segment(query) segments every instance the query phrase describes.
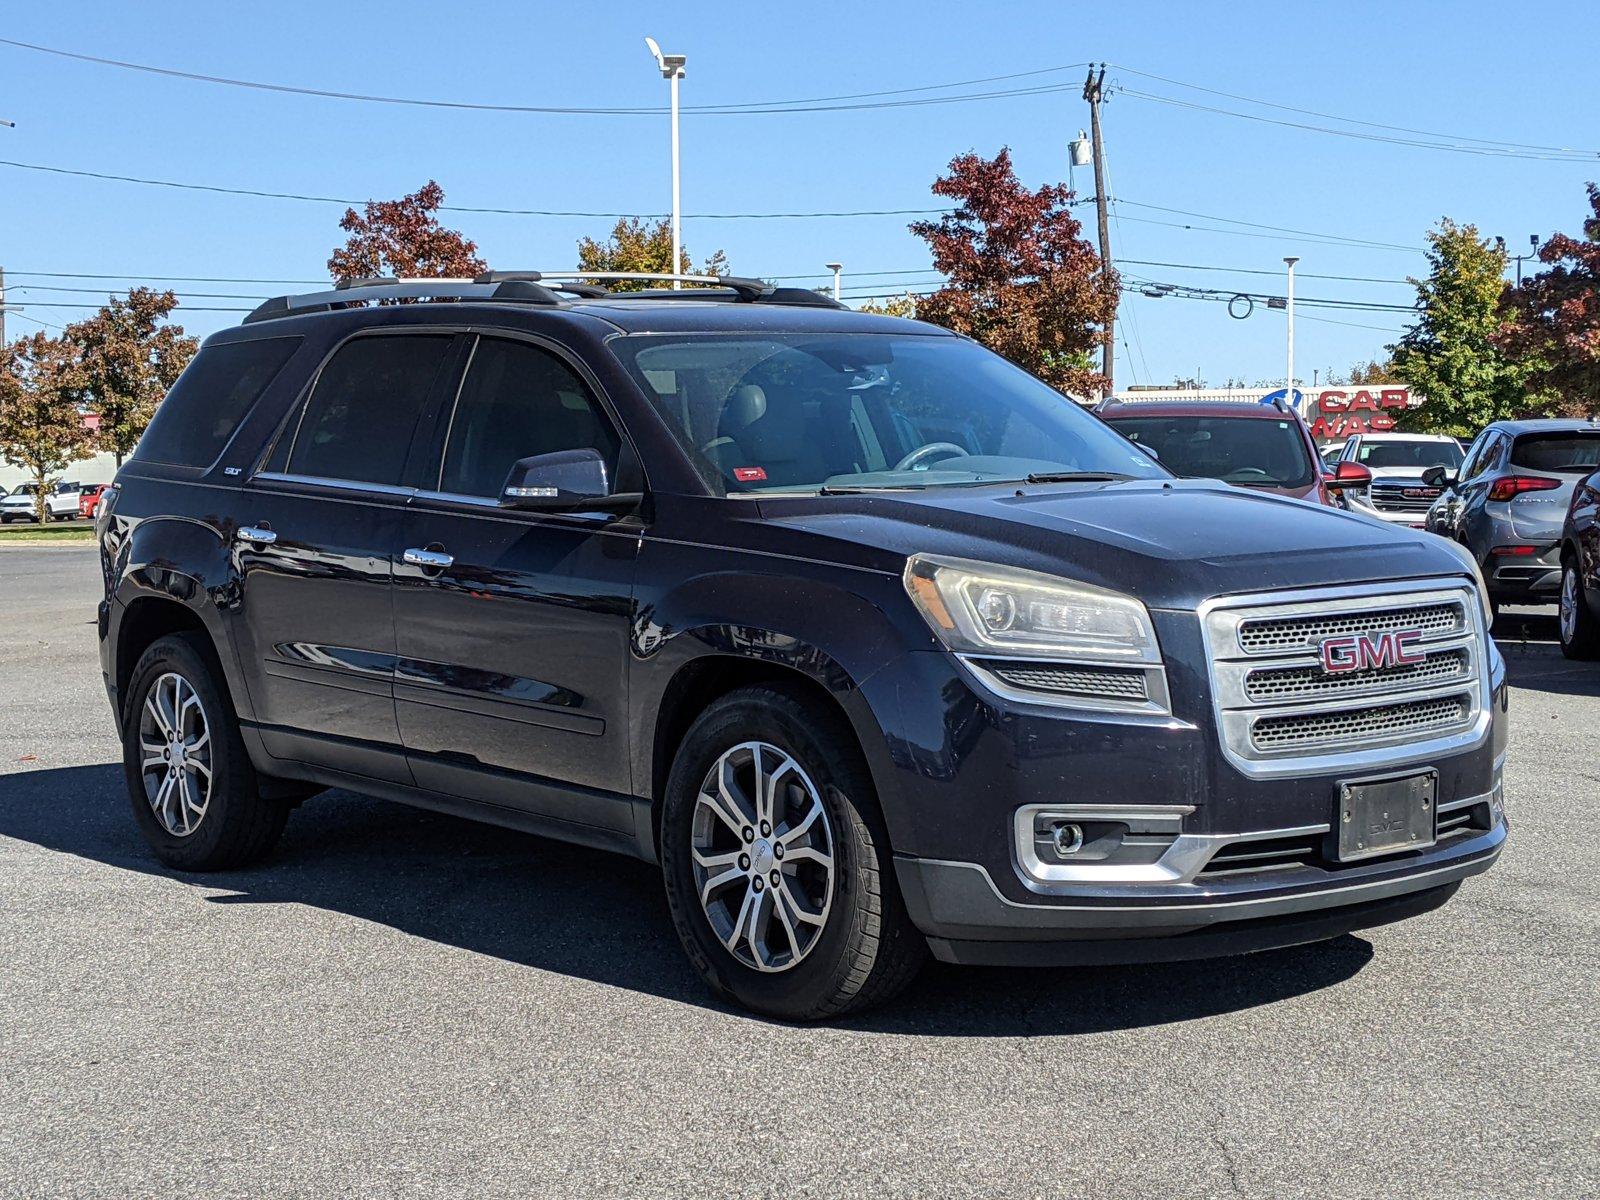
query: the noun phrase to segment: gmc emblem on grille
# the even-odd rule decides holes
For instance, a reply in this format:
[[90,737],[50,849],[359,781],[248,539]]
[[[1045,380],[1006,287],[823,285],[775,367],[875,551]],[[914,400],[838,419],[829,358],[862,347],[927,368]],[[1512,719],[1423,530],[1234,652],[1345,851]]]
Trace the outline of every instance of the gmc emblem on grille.
[[1319,648],[1322,667],[1327,673],[1334,674],[1372,668],[1412,665],[1424,661],[1427,654],[1416,645],[1424,638],[1421,630],[1400,631],[1335,637],[1322,640]]
[[1422,487],[1408,487],[1403,490],[1402,495],[1407,498],[1434,498],[1440,495],[1442,489]]

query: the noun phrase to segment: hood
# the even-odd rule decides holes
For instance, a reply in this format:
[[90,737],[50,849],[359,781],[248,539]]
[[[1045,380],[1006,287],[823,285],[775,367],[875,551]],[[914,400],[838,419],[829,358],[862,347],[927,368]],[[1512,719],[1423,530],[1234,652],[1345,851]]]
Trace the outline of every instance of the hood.
[[1021,485],[807,499],[761,500],[761,526],[795,553],[897,572],[907,554],[927,552],[998,562],[1062,576],[1135,595],[1152,607],[1188,609],[1213,596],[1302,587],[1330,586],[1464,573],[1460,559],[1435,536],[1350,512],[1195,479],[1104,484]]

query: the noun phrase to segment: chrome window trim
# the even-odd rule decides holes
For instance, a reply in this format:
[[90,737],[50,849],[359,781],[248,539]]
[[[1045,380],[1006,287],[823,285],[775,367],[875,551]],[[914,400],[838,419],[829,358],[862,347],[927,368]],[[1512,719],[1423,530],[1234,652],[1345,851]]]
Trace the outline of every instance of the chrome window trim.
[[[1462,577],[1446,576],[1372,584],[1211,597],[1198,607],[1219,745],[1232,767],[1251,778],[1276,778],[1403,767],[1478,746],[1488,735],[1493,712],[1487,632],[1475,582]],[[1242,681],[1235,664],[1286,666],[1308,658],[1304,653],[1277,658],[1244,650],[1237,637],[1242,620],[1334,614],[1382,608],[1397,599],[1418,607],[1447,602],[1460,603],[1467,629],[1423,639],[1428,649],[1467,645],[1473,672],[1465,679],[1440,686],[1343,696],[1328,702],[1316,697],[1297,705],[1256,706],[1243,698]],[[1258,718],[1305,712],[1333,712],[1417,701],[1464,693],[1473,700],[1468,722],[1461,728],[1421,739],[1403,733],[1352,749],[1319,751],[1295,746],[1276,752],[1255,750],[1250,731]]]
[[384,496],[408,498],[416,493],[416,489],[408,486],[372,483],[332,477],[310,476],[290,473],[270,472],[263,471],[256,474],[253,481],[261,481],[325,487],[343,491],[360,492]]

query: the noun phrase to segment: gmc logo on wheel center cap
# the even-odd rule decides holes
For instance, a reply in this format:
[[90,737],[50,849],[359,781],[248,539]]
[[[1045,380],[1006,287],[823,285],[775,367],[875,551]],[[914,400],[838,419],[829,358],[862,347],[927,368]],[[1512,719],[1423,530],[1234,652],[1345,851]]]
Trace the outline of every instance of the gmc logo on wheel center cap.
[[1365,669],[1418,664],[1426,659],[1425,651],[1417,647],[1424,635],[1419,629],[1371,634],[1350,635],[1325,639],[1319,645],[1321,663],[1325,672],[1333,674]]

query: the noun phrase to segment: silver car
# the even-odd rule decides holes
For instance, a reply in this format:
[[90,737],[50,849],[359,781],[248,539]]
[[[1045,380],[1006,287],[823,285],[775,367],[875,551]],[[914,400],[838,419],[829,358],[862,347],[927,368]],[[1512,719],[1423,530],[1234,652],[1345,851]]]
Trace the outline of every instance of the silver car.
[[1368,487],[1347,489],[1342,493],[1343,507],[1394,524],[1423,528],[1425,515],[1441,493],[1439,486],[1425,482],[1424,475],[1435,466],[1454,472],[1464,461],[1458,439],[1443,435],[1407,433],[1368,433],[1349,436],[1337,462],[1357,464],[1366,468],[1372,477]]
[[1466,545],[1481,567],[1494,602],[1554,604],[1561,585],[1560,537],[1576,483],[1600,467],[1600,424],[1593,420],[1546,419],[1496,422],[1485,428],[1473,443],[1458,474],[1440,468],[1426,474],[1427,482],[1445,489],[1428,511],[1426,528]]

